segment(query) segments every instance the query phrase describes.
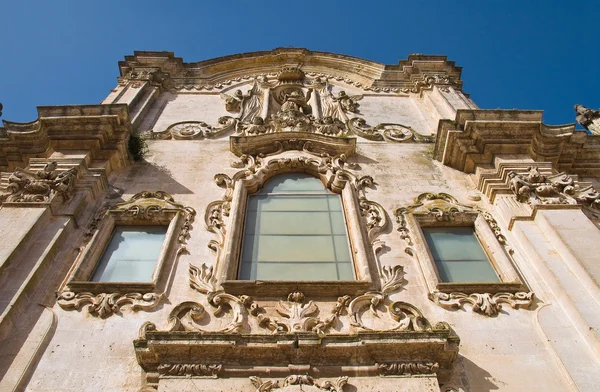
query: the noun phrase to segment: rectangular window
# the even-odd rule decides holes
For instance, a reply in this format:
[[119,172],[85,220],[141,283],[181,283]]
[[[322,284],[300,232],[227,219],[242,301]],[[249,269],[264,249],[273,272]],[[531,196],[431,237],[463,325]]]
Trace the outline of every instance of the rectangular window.
[[354,275],[346,225],[339,195],[328,192],[318,180],[305,174],[292,173],[279,176],[267,183],[260,193],[248,197],[244,240],[239,278],[243,280],[276,280],[283,281],[322,280],[354,280]]
[[167,226],[116,226],[93,275],[91,281],[98,282],[151,282],[153,273],[155,268],[166,236]]
[[440,281],[454,283],[484,283],[500,282],[498,277],[474,232],[473,227],[423,227],[422,230],[439,275]]

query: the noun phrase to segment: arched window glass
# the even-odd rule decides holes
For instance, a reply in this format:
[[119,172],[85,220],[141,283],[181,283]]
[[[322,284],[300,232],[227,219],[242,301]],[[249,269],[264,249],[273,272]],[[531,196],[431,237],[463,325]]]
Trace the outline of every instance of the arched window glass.
[[277,176],[268,181],[259,192],[248,197],[243,248],[239,278],[243,280],[283,280],[287,281],[314,280],[354,280],[353,266],[349,250],[349,241],[340,196],[325,189],[319,180],[309,175],[301,173],[289,173]]

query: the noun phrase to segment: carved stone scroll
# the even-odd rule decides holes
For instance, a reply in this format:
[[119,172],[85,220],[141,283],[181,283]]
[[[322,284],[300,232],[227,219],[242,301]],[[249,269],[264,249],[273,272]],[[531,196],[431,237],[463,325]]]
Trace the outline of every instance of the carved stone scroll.
[[66,291],[59,294],[57,301],[60,307],[66,310],[77,309],[87,306],[90,314],[97,317],[105,318],[120,312],[123,307],[127,307],[133,311],[144,310],[150,310],[156,307],[164,297],[164,293],[159,294],[153,293],[148,293],[144,294],[136,293],[121,294],[117,293],[105,293],[95,294],[87,292],[77,293]]
[[489,317],[496,316],[502,308],[502,304],[506,304],[515,309],[522,307],[529,307],[532,303],[534,296],[533,292],[501,293],[492,294],[486,293],[480,293],[468,294],[455,292],[451,293],[434,292],[430,296],[431,300],[440,306],[447,308],[462,308],[466,304],[470,304],[473,311]]
[[223,116],[218,119],[218,124],[214,126],[201,121],[188,121],[180,122],[170,125],[166,130],[159,132],[150,132],[151,138],[156,139],[192,140],[209,138],[213,138],[225,135],[233,131],[237,123],[237,119],[229,116]]
[[382,123],[373,127],[369,126],[363,118],[356,117],[348,121],[349,130],[354,134],[369,140],[381,141],[402,142],[435,143],[435,136],[428,136],[422,135],[405,125],[388,123]]

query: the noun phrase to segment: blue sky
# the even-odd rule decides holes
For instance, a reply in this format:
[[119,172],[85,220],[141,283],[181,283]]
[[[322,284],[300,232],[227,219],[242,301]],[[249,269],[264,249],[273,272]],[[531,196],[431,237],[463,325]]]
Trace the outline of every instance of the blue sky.
[[544,121],[550,125],[574,122],[573,105],[577,103],[596,109],[600,107],[600,32],[598,25],[600,1],[400,1],[259,1],[100,1],[17,1],[1,0],[0,5],[1,22],[0,55],[0,102],[4,103],[3,120],[27,122],[37,119],[36,105],[98,104],[116,84],[118,62],[135,50],[172,51],[188,63],[230,54],[291,46],[346,54],[388,64],[395,64],[412,53],[443,54],[463,68],[464,89],[482,109],[544,109]]

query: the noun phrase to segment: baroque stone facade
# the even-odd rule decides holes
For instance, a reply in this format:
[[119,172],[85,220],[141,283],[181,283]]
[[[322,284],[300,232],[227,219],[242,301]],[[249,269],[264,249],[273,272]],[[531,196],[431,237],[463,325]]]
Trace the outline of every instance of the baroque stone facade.
[[[2,292],[0,323],[0,391],[442,391],[595,391],[600,383],[600,263],[600,141],[597,111],[576,105],[577,120],[590,132],[575,130],[574,125],[544,125],[541,111],[481,110],[462,90],[461,69],[443,56],[412,55],[393,66],[347,56],[288,47],[188,63],[168,52],[137,52],[120,63],[118,84],[100,105],[40,107],[37,121],[22,124],[5,121],[0,131],[0,285]],[[249,215],[248,200],[274,178],[291,173],[313,176],[328,195],[339,195],[354,279],[328,280],[240,279]],[[148,278],[107,280],[98,275],[119,229],[135,231],[159,228],[164,234]],[[448,233],[457,228],[471,230],[495,279],[459,280],[446,277],[429,233]],[[140,245],[129,253],[142,260],[147,248]],[[312,266],[308,272],[318,278],[321,266]],[[451,250],[460,256],[465,249],[455,244]]]

